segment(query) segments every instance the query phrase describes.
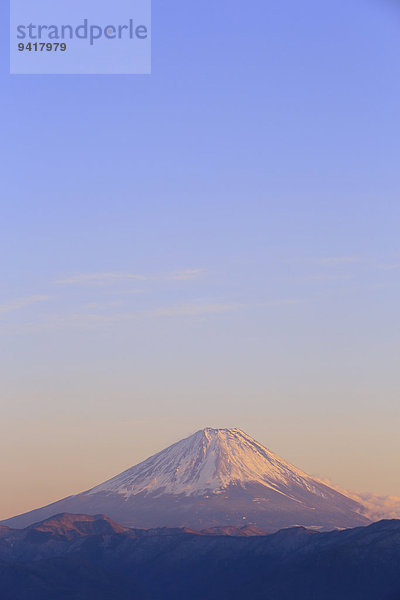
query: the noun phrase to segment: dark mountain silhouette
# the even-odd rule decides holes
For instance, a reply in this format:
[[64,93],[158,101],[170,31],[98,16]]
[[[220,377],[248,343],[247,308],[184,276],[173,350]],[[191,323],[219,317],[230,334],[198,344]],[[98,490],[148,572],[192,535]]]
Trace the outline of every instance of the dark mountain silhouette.
[[218,529],[218,534],[180,529],[131,530],[120,526],[103,516],[69,515],[64,514],[24,529],[15,530],[2,528],[0,539],[0,600],[241,600],[248,598],[259,600],[400,600],[400,521],[382,521],[366,527],[330,532],[318,532],[301,527],[286,529],[270,535],[241,535],[239,530],[225,529],[234,535],[221,535],[224,529]]

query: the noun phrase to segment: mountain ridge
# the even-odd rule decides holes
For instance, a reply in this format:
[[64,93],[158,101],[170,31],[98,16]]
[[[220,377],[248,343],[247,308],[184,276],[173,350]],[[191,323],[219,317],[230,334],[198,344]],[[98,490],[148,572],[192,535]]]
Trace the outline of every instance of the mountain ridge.
[[[63,515],[22,530],[9,530],[7,535],[0,538],[0,584],[2,600],[26,600],[27,589],[31,600],[69,600],[73,598],[95,598],[99,600],[129,600],[134,597],[140,600],[208,600],[253,598],[257,600],[309,600],[313,598],[328,600],[398,600],[400,593],[398,569],[400,558],[400,520],[384,520],[365,527],[329,532],[318,532],[301,527],[285,529],[271,534],[247,537],[238,535],[205,535],[201,532],[165,528],[147,531],[125,529],[121,532],[107,529],[109,522],[103,515]],[[92,523],[94,527],[76,536],[76,524]],[[60,525],[68,529],[60,536]]]

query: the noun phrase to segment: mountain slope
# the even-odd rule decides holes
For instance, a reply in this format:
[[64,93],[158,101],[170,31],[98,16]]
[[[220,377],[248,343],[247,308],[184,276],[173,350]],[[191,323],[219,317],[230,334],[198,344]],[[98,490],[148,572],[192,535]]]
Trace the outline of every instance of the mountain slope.
[[175,444],[111,479],[81,494],[67,498],[38,510],[6,520],[4,524],[13,527],[23,527],[61,512],[93,514],[103,513],[126,526],[145,528],[165,526],[176,527],[184,526],[201,529],[224,525],[236,526],[253,525],[268,531],[298,525],[323,529],[351,527],[368,523],[368,519],[362,515],[363,506],[303,472],[276,455],[239,429],[216,429],[206,428]]

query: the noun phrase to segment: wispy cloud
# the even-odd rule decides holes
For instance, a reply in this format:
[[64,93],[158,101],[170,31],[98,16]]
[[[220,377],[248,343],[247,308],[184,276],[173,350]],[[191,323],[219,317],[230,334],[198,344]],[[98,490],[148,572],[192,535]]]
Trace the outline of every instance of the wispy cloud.
[[301,277],[298,277],[299,281],[308,282],[317,282],[315,283],[324,282],[335,282],[348,281],[354,279],[352,276],[345,274],[331,273],[333,272],[325,273],[316,273]]
[[223,313],[235,311],[243,307],[243,305],[235,303],[231,304],[221,304],[218,303],[214,304],[190,304],[160,308],[149,312],[149,316],[196,316],[215,313]]
[[83,309],[96,310],[104,310],[122,305],[122,303],[119,299],[115,301],[105,302],[90,302],[82,306]]
[[390,264],[380,264],[378,265],[378,269],[384,271],[394,271],[400,269],[400,263],[394,263]]
[[371,520],[375,521],[383,519],[400,519],[400,498],[393,496],[380,496],[369,493],[352,493],[352,497],[362,503],[365,507],[365,513]]
[[145,293],[145,289],[130,289],[128,290],[113,290],[109,292],[109,295],[118,295],[118,296],[122,295],[126,295],[128,296],[133,295],[137,295]]
[[140,310],[132,312],[120,312],[108,313],[94,312],[98,309],[107,308],[94,303],[82,306],[83,311],[73,313],[48,315],[44,318],[30,323],[22,323],[18,326],[2,328],[0,332],[17,334],[36,333],[44,331],[76,328],[81,329],[91,329],[103,326],[121,323],[133,323],[149,319],[177,317],[199,317],[207,315],[233,312],[241,309],[244,305],[236,303],[191,304],[162,307],[148,310]]
[[297,298],[289,299],[291,298],[287,299],[274,300],[267,303],[263,306],[270,307],[278,307],[296,305],[303,304],[307,301],[304,299]]
[[9,303],[0,305],[0,316],[23,308],[36,303],[46,301],[51,299],[51,296],[39,295],[31,295],[31,296],[20,298],[14,300]]
[[392,271],[400,269],[400,263],[396,258],[392,259],[392,262],[381,262],[377,259],[355,256],[336,256],[330,257],[315,258],[313,262],[318,265],[332,268],[349,265],[360,265],[367,267],[384,271]]
[[334,267],[349,264],[354,264],[362,262],[362,258],[355,256],[338,256],[334,257],[325,257],[316,259],[313,261],[317,264],[330,267]]
[[170,273],[158,275],[146,275],[120,271],[112,272],[90,273],[85,273],[77,274],[57,280],[56,283],[63,286],[78,285],[110,285],[116,283],[120,283],[132,281],[185,281],[194,279],[205,271],[199,268],[191,268]]
[[357,492],[352,490],[347,490],[333,483],[329,480],[323,478],[322,482],[328,485],[332,488],[361,504],[362,508],[360,512],[373,521],[377,521],[383,519],[400,519],[400,498],[395,496],[384,496],[366,492],[366,493]]
[[144,275],[122,272],[107,272],[105,273],[91,273],[81,274],[62,279],[57,280],[56,283],[62,285],[92,284],[99,285],[104,285],[116,282],[123,281],[136,280],[145,281],[150,278]]
[[200,269],[199,268],[195,269],[188,269],[176,272],[166,276],[165,278],[170,280],[177,281],[184,281],[194,279],[204,273],[204,269]]

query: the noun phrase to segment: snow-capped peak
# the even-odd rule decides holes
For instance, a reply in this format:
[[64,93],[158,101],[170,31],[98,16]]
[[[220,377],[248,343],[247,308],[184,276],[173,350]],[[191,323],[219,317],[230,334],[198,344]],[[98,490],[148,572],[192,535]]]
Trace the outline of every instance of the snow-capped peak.
[[184,495],[188,496],[219,492],[234,484],[258,483],[286,495],[292,489],[299,486],[314,493],[318,493],[316,487],[317,481],[273,453],[238,428],[226,429],[214,429],[209,427],[195,433],[189,437],[180,441],[106,482],[88,491],[91,495],[98,492],[117,493],[127,497],[141,493]]
[[252,524],[267,532],[297,525],[319,528],[351,527],[369,523],[361,504],[292,466],[239,429],[218,429],[206,428],[175,444],[95,488],[9,520],[4,524],[19,527],[29,525],[61,513],[98,515],[102,513],[125,526],[138,528],[171,527],[187,527],[195,529],[205,529],[222,525],[240,527],[246,524]]

